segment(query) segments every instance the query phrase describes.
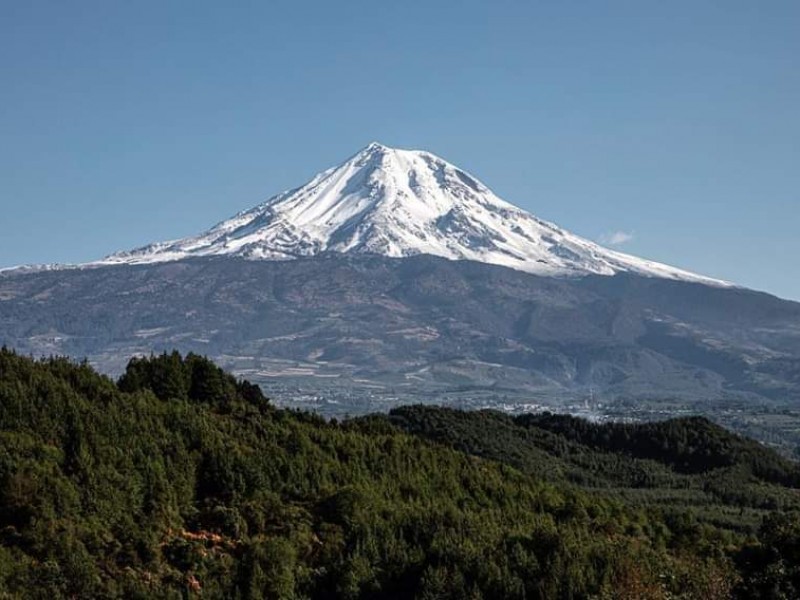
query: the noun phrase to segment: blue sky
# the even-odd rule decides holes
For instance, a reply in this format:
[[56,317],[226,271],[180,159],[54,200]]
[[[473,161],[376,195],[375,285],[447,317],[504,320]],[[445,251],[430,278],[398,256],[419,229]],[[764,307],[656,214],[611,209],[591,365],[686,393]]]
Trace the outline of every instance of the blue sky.
[[618,249],[800,300],[800,5],[797,1],[549,2],[519,1],[291,2],[115,1],[49,2],[0,2],[0,264],[85,261],[148,242],[193,234],[344,159],[372,140],[399,147],[429,149],[475,174],[504,198],[581,235],[615,244]]

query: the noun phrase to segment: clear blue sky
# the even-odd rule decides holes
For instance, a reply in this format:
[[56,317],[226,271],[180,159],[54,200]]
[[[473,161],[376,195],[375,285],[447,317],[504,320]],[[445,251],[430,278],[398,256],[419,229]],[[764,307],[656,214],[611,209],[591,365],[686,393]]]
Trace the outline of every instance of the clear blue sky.
[[159,2],[0,0],[0,267],[23,263],[84,261],[148,242],[193,234],[344,159],[373,139],[392,146],[428,149],[473,172],[505,199],[588,238],[623,241],[619,249],[800,300],[800,2],[723,0],[596,2],[473,1]]

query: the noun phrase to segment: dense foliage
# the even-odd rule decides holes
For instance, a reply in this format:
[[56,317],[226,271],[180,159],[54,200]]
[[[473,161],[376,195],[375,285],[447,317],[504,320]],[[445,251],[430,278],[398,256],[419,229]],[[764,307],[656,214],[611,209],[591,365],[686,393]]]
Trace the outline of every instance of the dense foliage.
[[672,512],[677,508],[690,508],[695,517],[721,527],[747,532],[754,531],[768,511],[800,509],[800,498],[794,489],[800,479],[800,466],[755,442],[731,433],[703,418],[684,418],[652,423],[593,423],[567,415],[539,414],[513,417],[493,411],[467,412],[435,407],[411,406],[393,410],[388,417],[367,417],[363,422],[385,420],[403,430],[447,445],[461,451],[508,464],[522,471],[553,482],[572,482],[584,488],[606,488],[627,501],[651,509],[657,506]]
[[547,430],[596,450],[616,452],[633,457],[651,459],[665,464],[682,473],[704,473],[715,469],[737,465],[744,465],[756,476],[766,481],[797,487],[800,483],[800,470],[796,464],[784,459],[754,441],[733,434],[701,417],[678,418],[667,421],[638,424],[622,423],[609,423],[599,424],[569,416],[545,413],[524,415],[515,419],[518,424]]
[[[746,458],[761,448],[743,446],[706,473],[683,469],[685,457],[668,457],[675,450],[667,444],[661,457],[601,443],[596,439],[494,414],[411,408],[388,417],[373,417],[344,423],[326,422],[310,414],[275,409],[254,386],[236,380],[202,357],[171,354],[132,360],[118,383],[96,373],[89,366],[58,358],[36,362],[5,350],[0,351],[0,593],[11,597],[468,598],[664,598],[791,597],[800,587],[797,565],[800,522],[788,512],[768,516],[757,538],[755,525],[769,503],[791,508],[792,463],[780,463],[779,476]],[[740,499],[696,487],[716,477],[741,483],[748,492]],[[677,498],[670,512],[644,495],[629,495],[638,476],[641,490],[654,496],[664,490]],[[701,519],[680,494],[704,494],[708,510]],[[703,456],[705,434],[692,438],[690,454]],[[724,457],[727,442],[716,440],[709,447]],[[465,433],[458,444],[450,432]]]

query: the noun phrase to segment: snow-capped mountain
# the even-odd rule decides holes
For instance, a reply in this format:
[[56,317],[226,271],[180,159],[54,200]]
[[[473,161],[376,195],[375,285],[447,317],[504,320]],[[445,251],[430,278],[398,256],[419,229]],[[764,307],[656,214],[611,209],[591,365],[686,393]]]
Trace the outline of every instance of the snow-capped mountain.
[[616,252],[541,220],[495,195],[490,189],[473,176],[429,152],[395,149],[373,142],[339,166],[321,172],[303,186],[282,193],[213,227],[200,235],[179,240],[152,244],[135,250],[113,254],[94,264],[138,264],[177,260],[194,256],[231,255],[252,259],[283,260],[329,252],[378,254],[393,257],[427,254],[454,260],[472,260],[548,276],[612,275],[619,272],[724,285],[728,284],[668,266]]
[[539,219],[497,197],[480,181],[434,155],[371,144],[341,165],[319,174],[303,187],[283,193],[195,237],[153,245],[84,265],[55,265],[0,271],[0,343],[34,355],[81,355],[116,376],[131,355],[177,350],[208,355],[238,374],[277,390],[303,389],[315,397],[332,400],[314,407],[329,414],[357,414],[426,398],[478,407],[529,407],[532,398],[559,411],[586,401],[587,394],[609,402],[667,402],[662,409],[694,411],[699,406],[773,406],[800,401],[800,386],[793,374],[800,372],[800,305],[609,250]]

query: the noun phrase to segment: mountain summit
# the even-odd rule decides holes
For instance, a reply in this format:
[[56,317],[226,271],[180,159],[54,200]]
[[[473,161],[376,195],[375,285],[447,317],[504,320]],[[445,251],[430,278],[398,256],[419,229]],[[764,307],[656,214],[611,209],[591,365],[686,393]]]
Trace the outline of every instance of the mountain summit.
[[551,276],[611,275],[621,272],[715,284],[724,283],[665,265],[612,251],[540,219],[501,199],[476,178],[430,152],[395,149],[373,142],[337,167],[323,171],[301,187],[278,194],[254,208],[242,212],[199,235],[110,255],[96,264],[136,264],[177,260],[194,256],[231,255],[264,260],[285,260],[328,252],[377,254],[394,257],[428,254],[455,260],[469,260],[499,265],[536,274]]

